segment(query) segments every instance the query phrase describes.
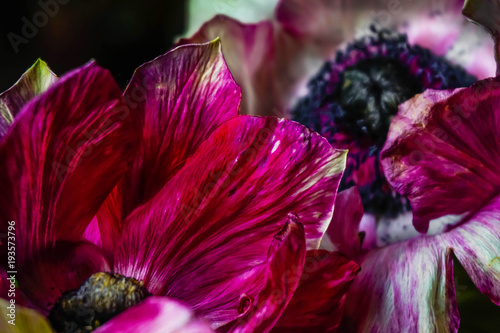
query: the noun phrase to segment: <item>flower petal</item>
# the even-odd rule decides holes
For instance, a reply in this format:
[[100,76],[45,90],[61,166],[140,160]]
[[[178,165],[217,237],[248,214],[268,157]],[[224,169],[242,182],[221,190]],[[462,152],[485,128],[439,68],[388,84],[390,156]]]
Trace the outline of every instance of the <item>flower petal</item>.
[[500,78],[479,81],[471,87],[443,93],[428,91],[403,105],[393,122],[383,153],[383,162],[386,174],[393,185],[402,193],[409,196],[413,209],[415,226],[426,232],[430,219],[436,224],[448,220],[455,223],[462,223],[442,235],[442,242],[453,250],[477,287],[498,305],[500,301],[500,266],[498,259],[500,252],[500,234],[497,224],[499,217],[500,177],[498,171],[500,160],[500,142],[498,138],[498,129],[500,125],[500,116],[498,110],[500,99]]
[[500,125],[500,117],[497,111],[500,98],[499,79],[488,79],[478,82],[469,88],[458,89],[454,91],[427,91],[402,105],[398,114],[393,121],[382,154],[382,162],[386,176],[391,184],[397,191],[410,199],[416,229],[421,232],[427,232],[431,220],[448,216],[461,220],[464,216],[477,210],[500,192],[500,176],[498,172],[498,166],[500,162],[500,143],[497,139],[497,131]]
[[86,229],[83,235],[83,238],[96,245],[99,247],[102,247],[102,237],[97,218],[95,217],[94,217]]
[[305,40],[298,39],[292,36],[279,25],[271,21],[264,21],[254,24],[243,24],[227,16],[219,15],[203,25],[198,32],[188,39],[182,39],[177,43],[181,44],[203,42],[219,36],[222,40],[224,55],[237,83],[243,89],[242,113],[254,115],[268,115],[281,116],[285,115],[298,99],[302,89],[306,86],[310,75],[314,74],[327,58],[333,56],[336,45],[322,43],[310,44]]
[[[60,241],[75,242],[80,240],[87,226],[108,194],[125,172],[133,154],[136,137],[130,127],[129,110],[121,100],[121,91],[108,72],[91,63],[70,73],[54,84],[52,88],[26,105],[0,145],[1,172],[0,183],[0,207],[1,231],[7,235],[8,221],[15,221],[16,245],[16,262],[19,272],[18,276],[20,285],[40,308],[46,310],[50,303],[61,294],[49,288],[58,282],[57,289],[67,286],[61,282],[69,279],[60,271],[44,272],[43,265],[71,265],[66,253],[55,250],[54,246]],[[68,262],[60,262],[61,258],[68,258]],[[57,276],[53,281],[47,276]],[[32,271],[38,271],[37,275],[32,275]]]
[[12,305],[8,300],[0,299],[1,316],[0,319],[0,331],[4,333],[54,333],[50,325],[46,319],[35,311],[21,306],[14,303],[13,310],[11,312]]
[[64,292],[78,288],[93,274],[97,272],[108,272],[111,270],[107,260],[100,248],[91,243],[82,241],[83,242],[58,242],[51,248],[40,251],[35,254],[21,266],[18,266],[18,277],[19,287],[38,310],[44,314],[47,314],[57,300]]
[[31,68],[29,68],[11,88],[1,94],[0,95],[0,139],[6,134],[7,130],[18,115],[24,105],[36,96],[46,91],[57,80],[57,76],[51,71],[45,62],[40,59],[38,59]]
[[252,309],[246,312],[244,316],[239,319],[229,332],[268,332],[276,323],[292,298],[301,278],[301,274],[304,266],[306,251],[304,229],[295,216],[291,215],[282,231],[275,235],[270,247],[268,256],[267,279],[265,286],[258,296],[256,304]]
[[243,91],[242,106],[242,112],[246,114],[254,114],[279,115],[280,105],[276,104],[274,97],[278,87],[276,83],[272,78],[277,74],[274,70],[276,55],[274,29],[271,21],[265,21],[254,24],[243,24],[231,18],[222,15],[218,15],[203,25],[198,32],[188,39],[179,40],[178,44],[202,43],[213,39],[217,37],[221,38],[223,53],[228,65],[236,81]]
[[237,116],[241,93],[225,64],[221,51],[220,41],[216,40],[210,43],[180,47],[138,68],[135,73],[124,94],[129,106],[136,109],[141,116],[136,126],[142,126],[142,138],[139,148],[139,154],[132,168],[125,176],[123,182],[114,192],[112,197],[108,199],[103,210],[98,217],[103,228],[102,233],[107,238],[102,240],[108,250],[116,237],[121,221],[134,209],[154,196],[173,175],[182,167],[187,157],[195,152],[201,142],[207,138],[218,126],[228,120]]
[[341,328],[342,332],[457,332],[459,323],[459,316],[456,302],[453,275],[453,263],[451,253],[446,247],[439,243],[439,239],[431,236],[419,238],[371,251],[360,259],[361,270],[348,292],[345,304],[345,313]]
[[130,127],[129,111],[121,99],[121,91],[108,72],[91,63],[66,75],[48,91],[27,105],[22,113],[16,120],[0,146],[0,158],[3,162],[1,166],[0,191],[0,214],[2,229],[7,230],[7,221],[16,221],[17,261],[20,265],[38,249],[51,244],[56,240],[79,240],[88,224],[105,198],[127,169],[127,163],[131,160],[136,137]]
[[177,298],[198,310],[200,314],[216,322],[236,316],[239,297],[243,292],[254,298],[259,290],[259,283],[255,282],[256,267],[266,262],[268,247],[273,237],[281,228],[289,212],[295,213],[304,226],[308,248],[316,248],[331,218],[336,191],[345,165],[345,151],[334,150],[323,137],[292,121],[261,117],[240,116],[223,124],[209,137],[155,198],[135,211],[125,222],[115,262],[116,272],[143,280],[151,293]]
[[334,212],[332,220],[327,230],[326,234],[333,246],[332,250],[338,251],[350,257],[354,257],[360,254],[362,242],[359,230],[361,220],[363,216],[364,212],[362,201],[357,187],[354,186],[339,193],[338,193],[335,204],[336,208]]
[[290,303],[271,332],[335,332],[340,324],[343,313],[343,308],[346,294],[348,289],[359,270],[359,266],[347,258],[336,253],[322,250],[312,250],[307,252],[305,263],[298,287]]
[[495,304],[500,305],[500,197],[497,197],[485,207],[478,212],[466,223],[457,227],[451,231],[443,235],[445,242],[453,251],[457,258],[465,269],[478,289],[492,300]]
[[178,302],[165,297],[156,297],[152,296],[125,311],[112,319],[94,331],[96,333],[134,333],[138,332],[159,333],[209,333],[213,332],[207,324],[196,318],[193,312]]

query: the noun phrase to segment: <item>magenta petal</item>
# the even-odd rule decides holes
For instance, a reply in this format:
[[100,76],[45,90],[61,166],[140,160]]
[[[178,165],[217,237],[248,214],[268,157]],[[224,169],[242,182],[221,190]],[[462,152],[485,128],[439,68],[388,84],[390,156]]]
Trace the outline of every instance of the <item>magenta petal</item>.
[[444,246],[452,249],[478,288],[497,304],[500,304],[500,263],[498,259],[500,254],[499,204],[500,184],[500,176],[498,166],[500,162],[500,142],[498,138],[498,129],[500,125],[500,78],[479,81],[471,87],[447,92],[428,91],[401,106],[400,112],[393,121],[387,142],[383,152],[383,162],[386,174],[393,185],[402,193],[409,196],[413,210],[415,226],[426,232],[430,220],[439,218],[443,221],[450,220],[461,223],[450,231],[442,234],[440,240]]
[[139,332],[158,333],[209,333],[213,332],[207,324],[196,318],[193,312],[178,302],[165,297],[156,297],[152,296],[140,303],[128,309],[119,315],[115,317],[94,331],[96,333],[135,333]]
[[231,18],[222,15],[218,15],[205,23],[191,38],[179,40],[178,44],[202,43],[217,38],[221,38],[224,57],[236,81],[243,91],[242,102],[242,113],[255,115],[260,114],[273,115],[273,112],[279,112],[280,106],[274,98],[279,87],[273,79],[275,75],[274,69],[276,52],[275,47],[275,31],[272,22],[265,21],[254,24],[243,24]]
[[359,265],[339,254],[322,250],[310,250],[307,254],[299,285],[291,301],[271,332],[335,332],[340,324],[343,313],[343,308],[346,295],[348,289],[359,270]]
[[[60,241],[72,242],[80,240],[87,226],[108,194],[124,173],[133,154],[133,145],[136,139],[127,120],[128,108],[123,104],[120,90],[108,72],[91,63],[70,73],[57,82],[46,92],[26,105],[9,130],[0,147],[1,172],[0,183],[0,206],[1,232],[7,234],[8,221],[15,221],[16,243],[16,257],[20,286],[43,309],[58,296],[59,289],[49,287],[65,288],[64,278],[75,287],[72,279],[64,275],[61,267],[68,264],[73,259],[63,252],[54,250],[54,244]],[[97,257],[96,266],[101,266]],[[51,268],[44,271],[48,264]],[[67,264],[62,258],[68,259]]]
[[110,272],[110,267],[100,248],[88,242],[58,242],[50,249],[46,249],[37,253],[21,266],[18,266],[18,271],[19,287],[29,299],[39,310],[45,314],[50,310],[57,299],[63,292],[77,288],[94,273],[106,271]]
[[139,148],[139,154],[132,168],[99,214],[99,218],[106,232],[105,246],[109,248],[116,237],[121,221],[135,208],[153,197],[183,165],[187,157],[193,154],[201,143],[219,126],[226,121],[237,116],[241,94],[240,90],[234,81],[224,61],[219,39],[210,43],[180,47],[141,66],[136,71],[124,94],[129,106],[139,115],[136,126],[142,129],[142,138]]
[[88,241],[100,247],[102,247],[102,237],[97,218],[95,216],[87,227],[83,235],[83,238]]
[[341,252],[350,257],[355,257],[359,255],[361,250],[361,240],[359,230],[360,222],[363,216],[364,212],[362,201],[358,190],[355,186],[338,193],[335,205],[334,215],[326,233],[335,251]]
[[372,251],[360,259],[361,270],[349,290],[345,304],[345,313],[341,328],[342,332],[385,332],[389,333],[410,332],[457,332],[459,324],[459,315],[456,303],[453,275],[453,263],[451,253],[441,242],[439,238],[431,237],[423,237]]
[[458,220],[465,215],[473,212],[485,205],[489,200],[500,192],[500,174],[497,169],[500,162],[500,142],[497,138],[500,125],[500,114],[498,106],[500,101],[500,79],[489,79],[478,82],[469,88],[458,89],[454,91],[427,91],[402,105],[398,114],[393,121],[382,155],[382,162],[386,176],[398,192],[409,197],[414,215],[414,226],[421,232],[426,232],[431,220],[450,215]]
[[299,283],[305,260],[306,251],[305,244],[304,229],[295,216],[291,215],[282,231],[275,235],[270,247],[268,256],[267,273],[267,280],[264,288],[259,294],[255,306],[239,319],[231,329],[230,332],[268,332],[278,320],[292,298]]
[[262,286],[255,282],[256,268],[267,261],[267,251],[273,237],[280,230],[289,213],[295,213],[304,226],[308,248],[316,248],[332,216],[332,209],[338,184],[345,166],[345,151],[334,150],[324,138],[294,122],[282,119],[240,116],[223,124],[209,137],[155,198],[135,211],[125,222],[115,259],[115,267],[118,272],[144,281],[152,293],[179,299],[215,322],[229,321],[238,315],[237,309],[240,296],[245,293],[254,298]]
[[109,72],[91,63],[68,74],[56,83],[46,92],[25,106],[22,112],[11,127],[0,147],[1,172],[0,183],[0,215],[2,231],[7,230],[7,221],[16,220],[17,244],[17,259],[19,266],[40,248],[52,244],[56,240],[80,240],[85,229],[106,197],[127,169],[127,165],[133,156],[136,137],[130,127],[129,110],[122,101],[121,92]]
[[140,148],[139,165],[134,166],[130,174],[130,186],[123,190],[133,192],[126,195],[127,200],[137,190],[138,200],[133,207],[128,207],[129,212],[138,204],[153,197],[163,186],[183,165],[187,157],[195,152],[200,144],[204,140],[219,126],[226,121],[237,116],[241,95],[241,91],[234,81],[224,61],[219,39],[210,43],[180,47],[138,68],[124,93],[124,97],[131,106],[135,103],[144,116],[143,136]]
[[12,87],[0,95],[0,138],[3,137],[14,120],[20,112],[23,106],[27,104],[30,100],[44,92],[53,84],[57,81],[57,76],[52,72],[44,61],[38,59],[32,67],[28,69]]

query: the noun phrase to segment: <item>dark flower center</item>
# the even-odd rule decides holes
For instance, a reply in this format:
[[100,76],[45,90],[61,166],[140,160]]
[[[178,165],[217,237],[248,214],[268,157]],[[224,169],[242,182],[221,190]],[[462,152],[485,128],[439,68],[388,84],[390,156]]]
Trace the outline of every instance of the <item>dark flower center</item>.
[[399,105],[423,90],[420,84],[409,72],[407,68],[392,59],[380,58],[374,58],[361,61],[345,70],[338,85],[337,99],[339,104],[345,112],[345,117],[342,124],[345,130],[360,136],[366,134],[375,142],[380,140],[382,145],[387,134],[392,117],[396,115]]
[[470,85],[476,80],[461,68],[451,64],[445,59],[434,54],[430,51],[408,43],[406,36],[386,30],[373,29],[371,34],[348,45],[345,50],[338,52],[334,60],[326,62],[319,72],[308,84],[308,94],[299,101],[293,111],[293,119],[322,134],[334,145],[340,148],[349,149],[346,168],[339,189],[341,191],[355,185],[359,188],[365,211],[379,216],[391,218],[411,209],[408,200],[395,192],[387,182],[380,165],[380,152],[385,142],[390,124],[400,105],[417,94],[427,89],[451,89]]
[[54,329],[58,332],[73,332],[84,333],[91,332],[113,317],[119,314],[128,308],[135,305],[151,295],[142,283],[133,278],[126,277],[118,274],[114,274],[103,272],[93,274],[78,290],[72,290],[64,293],[52,309],[48,317]]

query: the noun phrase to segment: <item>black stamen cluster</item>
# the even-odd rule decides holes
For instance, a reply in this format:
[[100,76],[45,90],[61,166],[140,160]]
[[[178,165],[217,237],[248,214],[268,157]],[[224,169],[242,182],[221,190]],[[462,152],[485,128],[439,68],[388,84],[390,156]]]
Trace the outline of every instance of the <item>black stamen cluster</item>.
[[400,104],[427,89],[448,89],[469,86],[477,79],[461,68],[450,63],[444,58],[437,56],[427,49],[409,44],[406,36],[386,30],[378,30],[373,27],[372,34],[356,41],[337,53],[335,59],[324,64],[320,71],[308,84],[308,95],[301,99],[292,112],[293,119],[324,135],[332,144],[336,144],[336,134],[345,133],[360,149],[361,153],[350,152],[348,166],[340,186],[340,191],[355,185],[350,176],[371,156],[375,156],[375,180],[368,185],[358,186],[363,199],[365,211],[383,216],[391,217],[410,209],[407,199],[391,191],[384,176],[379,167],[379,155],[385,141],[390,124],[397,111]]
[[126,277],[118,274],[114,274],[103,272],[99,272],[92,275],[78,290],[74,290],[64,293],[52,309],[48,317],[54,329],[58,332],[65,332],[86,333],[91,332],[103,324],[107,321],[130,307],[135,305],[151,295],[142,283],[133,278]]

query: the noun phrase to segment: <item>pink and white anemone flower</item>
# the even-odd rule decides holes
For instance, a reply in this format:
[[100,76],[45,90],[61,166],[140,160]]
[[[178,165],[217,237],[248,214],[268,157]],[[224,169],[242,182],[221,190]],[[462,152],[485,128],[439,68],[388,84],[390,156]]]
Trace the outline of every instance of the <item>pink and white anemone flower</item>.
[[[317,249],[332,217],[337,188],[345,166],[346,151],[334,149],[325,138],[292,120],[238,115],[241,93],[222,57],[219,40],[208,43],[182,46],[138,68],[123,95],[109,72],[92,62],[58,78],[40,60],[10,89],[0,96],[0,226],[2,234],[15,235],[15,255],[9,244],[2,239],[1,254],[15,259],[1,263],[0,303],[3,310],[14,300],[17,306],[18,326],[13,327],[3,315],[0,323],[3,332],[14,332],[19,327],[38,332],[77,330],[84,332],[249,332],[286,331],[289,326],[335,331],[340,322],[346,291],[359,269],[358,265],[342,255]],[[312,295],[316,301],[304,307],[303,300]]]
[[[357,228],[364,212],[361,198],[355,187],[338,194],[334,218],[327,232],[335,248],[358,261],[362,269],[347,293],[346,308],[340,332],[458,332],[460,322],[453,270],[453,255],[457,258],[477,288],[495,304],[500,306],[500,207],[499,203],[500,183],[498,170],[500,151],[499,128],[500,78],[491,78],[479,81],[470,87],[444,91],[428,90],[403,104],[391,125],[387,141],[382,152],[382,164],[388,180],[399,192],[409,198],[413,211],[413,221],[415,228],[423,233],[408,240],[371,250],[362,250]],[[424,233],[436,224],[441,225],[443,220],[455,222],[441,232],[433,234]]]
[[[466,20],[461,14],[462,0],[426,0],[422,1],[400,0],[291,0],[269,1],[217,0],[211,1],[191,0],[189,8],[188,36],[179,43],[205,42],[220,36],[224,53],[230,69],[243,92],[242,112],[257,115],[269,114],[291,116],[288,112],[301,96],[305,95],[307,83],[326,61],[333,59],[337,51],[353,41],[366,35],[372,25],[406,34],[411,45],[417,45],[432,50],[437,56],[445,56],[451,63],[459,65],[479,79],[494,76],[493,44],[485,31]],[[216,16],[205,22],[212,15]]]
[[[411,203],[414,228],[421,233],[405,241],[374,249],[362,249],[359,233],[355,232],[363,214],[362,200],[355,187],[338,194],[334,218],[327,232],[334,248],[358,260],[363,269],[347,293],[346,310],[340,331],[353,332],[457,332],[461,323],[457,305],[453,266],[453,255],[459,261],[477,288],[495,304],[500,306],[500,221],[498,167],[500,144],[498,137],[499,122],[500,79],[496,77],[477,81],[472,86],[453,90],[428,90],[403,103],[391,124],[387,139],[381,153],[381,162],[388,181],[399,193],[407,197]],[[499,24],[489,16],[500,12],[500,7],[496,1],[472,1],[466,2],[463,13],[489,30],[494,38],[498,38]]]

